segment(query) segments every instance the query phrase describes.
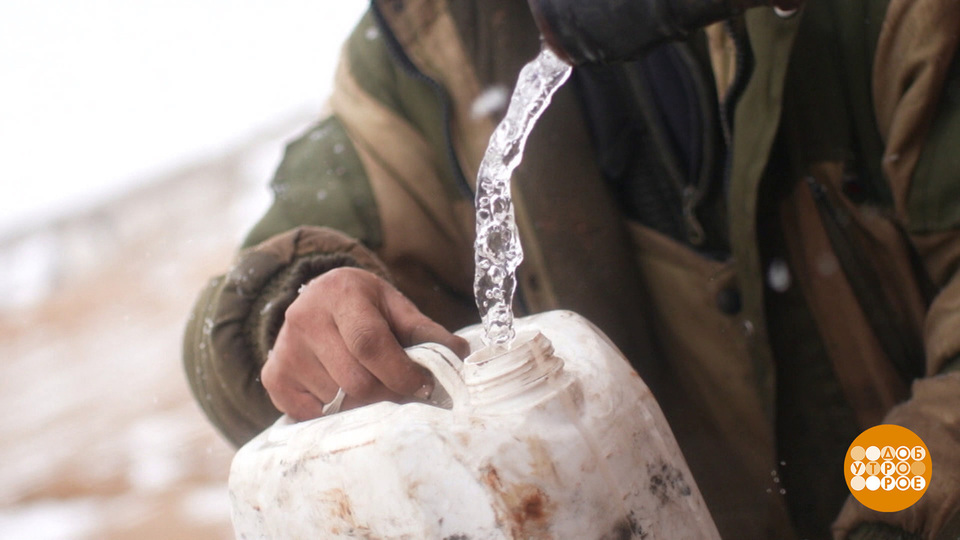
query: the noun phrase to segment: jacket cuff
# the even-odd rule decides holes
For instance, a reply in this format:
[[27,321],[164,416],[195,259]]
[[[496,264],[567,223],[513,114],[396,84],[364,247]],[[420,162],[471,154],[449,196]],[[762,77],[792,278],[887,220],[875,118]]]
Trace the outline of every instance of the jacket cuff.
[[208,418],[234,445],[241,446],[280,417],[260,381],[260,372],[282,324],[285,310],[296,297],[301,285],[322,273],[341,266],[359,267],[389,279],[386,269],[373,253],[356,240],[332,229],[316,227],[302,227],[273,237],[240,253],[232,270],[225,277],[214,279],[200,296],[184,335],[184,367],[193,392]]
[[252,354],[254,364],[260,367],[264,364],[284,321],[285,311],[298,295],[301,287],[317,276],[339,267],[353,267],[365,269],[389,280],[389,272],[375,255],[357,240],[332,229],[320,227],[300,227],[269,239],[241,253],[233,269],[227,276],[220,304],[224,311],[230,311],[243,320],[241,325],[232,324],[229,331],[223,331],[223,338],[214,342],[215,348],[220,343],[234,342],[233,332],[242,332],[247,347],[246,354]]
[[[960,446],[960,372],[955,371],[915,381],[911,399],[892,409],[882,423],[899,425],[910,429],[924,441],[932,462],[930,482],[925,493],[915,504],[899,512],[879,512],[868,509],[851,496],[845,504],[833,528],[834,538],[861,540],[853,534],[865,527],[870,531],[879,524],[885,524],[925,539],[939,539],[941,534],[952,527],[960,508],[960,454],[957,450]],[[875,536],[864,536],[871,539]]]

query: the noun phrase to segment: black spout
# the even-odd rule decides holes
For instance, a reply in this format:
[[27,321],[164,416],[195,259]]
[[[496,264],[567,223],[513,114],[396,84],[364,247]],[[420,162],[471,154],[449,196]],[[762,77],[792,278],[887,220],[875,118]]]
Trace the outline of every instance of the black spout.
[[[735,15],[751,7],[771,4],[775,0],[528,0],[535,19],[547,45],[563,58],[572,64],[613,62],[635,59],[655,45],[670,40],[683,38],[694,30]],[[781,0],[777,3],[793,4],[792,0]]]

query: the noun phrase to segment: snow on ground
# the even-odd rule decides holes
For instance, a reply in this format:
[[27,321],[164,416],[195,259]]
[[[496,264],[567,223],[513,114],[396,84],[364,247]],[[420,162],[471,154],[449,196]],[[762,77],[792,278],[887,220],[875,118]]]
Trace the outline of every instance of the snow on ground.
[[239,241],[268,203],[267,182],[285,143],[317,117],[328,91],[340,45],[367,2],[208,0],[50,0],[7,0],[0,4],[0,67],[5,76],[0,98],[0,173],[7,189],[0,203],[0,411],[0,540],[232,539],[226,481],[233,449],[213,430],[192,398],[181,367],[180,336],[194,298],[208,278],[225,270]]
[[181,367],[180,339],[193,300],[208,278],[225,270],[239,241],[269,200],[265,182],[280,156],[283,142],[305,127],[314,116],[305,113],[219,158],[185,168],[108,204],[58,222],[29,239],[45,257],[31,262],[41,275],[55,277],[43,285],[47,296],[28,305],[0,305],[0,446],[0,536],[6,540],[232,538],[226,480],[233,449],[218,436],[192,399]]

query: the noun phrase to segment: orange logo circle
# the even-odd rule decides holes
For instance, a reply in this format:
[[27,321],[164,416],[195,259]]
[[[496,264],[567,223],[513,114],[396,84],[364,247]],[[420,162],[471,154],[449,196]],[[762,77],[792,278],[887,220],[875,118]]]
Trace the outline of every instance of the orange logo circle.
[[923,440],[910,430],[901,426],[885,424],[873,427],[865,431],[854,440],[847,452],[844,463],[847,486],[855,498],[870,509],[885,512],[895,512],[911,506],[921,498],[930,482],[932,470],[932,462]]

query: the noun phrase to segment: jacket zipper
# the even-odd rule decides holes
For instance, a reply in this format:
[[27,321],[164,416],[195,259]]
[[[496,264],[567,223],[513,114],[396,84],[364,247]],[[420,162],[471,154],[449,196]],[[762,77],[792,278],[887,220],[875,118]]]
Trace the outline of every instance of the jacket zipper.
[[406,74],[427,84],[435,94],[442,107],[442,117],[446,154],[458,188],[462,195],[470,201],[474,201],[475,194],[464,174],[453,143],[452,124],[452,102],[444,87],[437,81],[424,73],[416,66],[403,49],[396,37],[387,23],[379,5],[375,2],[370,2],[370,9],[387,46],[387,50],[396,62]]
[[733,142],[733,124],[735,108],[746,86],[749,73],[752,69],[752,52],[748,41],[742,33],[737,31],[732,20],[727,20],[724,24],[725,29],[734,42],[736,67],[733,80],[720,107],[721,124],[726,147],[723,176],[723,184],[724,194],[728,194],[732,178]]
[[[452,101],[444,88],[439,82],[422,72],[413,62],[406,53],[389,26],[379,7],[375,1],[370,1],[370,8],[380,32],[384,39],[388,52],[406,74],[427,84],[433,91],[442,107],[442,118],[444,134],[445,148],[449,164],[453,172],[455,181],[460,192],[471,204],[475,204],[475,192],[465,176],[453,143],[452,124]],[[522,280],[518,279],[515,291],[515,304],[521,313],[529,313],[528,305]]]
[[[701,247],[706,239],[706,233],[696,213],[710,187],[712,174],[713,150],[714,146],[709,140],[708,128],[703,130],[703,141],[701,166],[696,179],[689,181],[683,174],[675,154],[666,141],[661,122],[652,111],[652,99],[638,75],[632,70],[627,70],[628,83],[632,88],[635,95],[639,96],[642,102],[641,110],[646,118],[654,143],[664,159],[670,190],[677,194],[680,200],[680,225],[687,242],[694,247]],[[702,112],[716,107],[714,98],[704,95],[706,86],[691,52],[684,43],[674,46],[683,65],[693,80],[694,92]],[[704,115],[706,124],[710,123],[709,117]]]

